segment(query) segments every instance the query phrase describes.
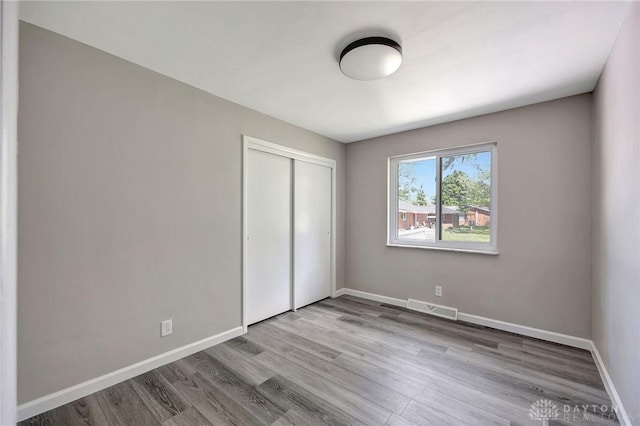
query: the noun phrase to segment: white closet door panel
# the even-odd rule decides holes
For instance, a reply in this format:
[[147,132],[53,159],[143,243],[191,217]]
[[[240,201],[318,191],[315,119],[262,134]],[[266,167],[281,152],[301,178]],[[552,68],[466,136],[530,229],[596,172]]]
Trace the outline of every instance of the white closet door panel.
[[302,161],[295,161],[294,166],[294,297],[294,307],[298,308],[330,296],[331,270],[331,227],[332,195],[331,168]]
[[247,323],[252,324],[291,309],[291,206],[292,202],[291,177],[291,159],[260,151],[249,149],[247,161],[247,241],[245,290]]

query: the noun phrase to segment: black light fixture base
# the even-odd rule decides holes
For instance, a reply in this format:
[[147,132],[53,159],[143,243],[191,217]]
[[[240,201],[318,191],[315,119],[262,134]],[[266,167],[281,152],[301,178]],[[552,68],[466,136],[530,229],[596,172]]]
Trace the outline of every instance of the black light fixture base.
[[340,55],[340,61],[348,53],[353,50],[359,47],[375,44],[388,46],[393,48],[397,50],[402,55],[402,49],[400,45],[393,40],[386,37],[367,37],[355,41],[346,46],[342,51]]

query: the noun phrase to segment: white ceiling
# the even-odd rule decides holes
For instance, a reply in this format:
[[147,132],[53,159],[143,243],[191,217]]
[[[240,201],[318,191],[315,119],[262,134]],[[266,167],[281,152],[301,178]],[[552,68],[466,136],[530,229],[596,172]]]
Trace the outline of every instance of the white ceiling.
[[[232,101],[343,142],[349,142],[591,91],[594,87],[629,8],[629,2],[283,2],[128,2],[22,1],[21,19],[77,40]],[[353,81],[340,74],[337,59],[342,48],[358,37],[373,35],[389,36],[403,44],[404,62],[399,71],[387,79],[369,82]]]

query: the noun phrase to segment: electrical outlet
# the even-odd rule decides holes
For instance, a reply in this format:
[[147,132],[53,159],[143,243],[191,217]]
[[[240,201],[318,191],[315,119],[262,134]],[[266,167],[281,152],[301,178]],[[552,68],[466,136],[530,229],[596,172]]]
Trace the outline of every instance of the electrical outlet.
[[442,297],[442,286],[435,286],[435,296],[440,297]]
[[169,335],[172,334],[172,319],[168,319],[168,320],[161,321],[161,337],[164,337]]

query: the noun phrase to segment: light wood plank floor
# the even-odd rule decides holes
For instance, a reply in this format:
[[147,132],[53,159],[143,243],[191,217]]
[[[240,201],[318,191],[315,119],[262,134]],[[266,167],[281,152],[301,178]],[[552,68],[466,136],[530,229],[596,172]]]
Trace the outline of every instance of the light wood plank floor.
[[[618,425],[610,407],[611,403],[589,352],[465,323],[449,321],[391,306],[352,297],[344,296],[323,301],[251,326],[247,334],[22,422],[22,425],[310,425],[322,424],[391,425],[543,425],[542,421],[530,418],[532,405],[539,401],[555,415],[548,424]],[[532,412],[540,414],[543,407],[538,404]]]

